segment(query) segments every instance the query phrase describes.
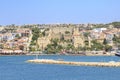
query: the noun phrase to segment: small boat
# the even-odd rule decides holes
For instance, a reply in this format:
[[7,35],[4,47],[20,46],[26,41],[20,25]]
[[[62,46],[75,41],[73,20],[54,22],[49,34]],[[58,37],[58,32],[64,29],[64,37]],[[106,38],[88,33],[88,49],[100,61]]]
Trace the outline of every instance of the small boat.
[[119,56],[120,58],[120,52],[119,50],[116,54],[115,52],[115,56]]

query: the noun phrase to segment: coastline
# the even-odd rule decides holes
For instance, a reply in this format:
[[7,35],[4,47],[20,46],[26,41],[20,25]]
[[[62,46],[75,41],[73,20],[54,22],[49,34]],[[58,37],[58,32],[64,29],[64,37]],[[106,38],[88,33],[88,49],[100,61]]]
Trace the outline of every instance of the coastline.
[[22,55],[0,55],[1,56],[37,56],[35,55],[42,56],[47,56],[58,55],[62,56],[60,55],[71,56],[115,56],[115,54],[88,54],[84,55],[78,54],[26,54]]

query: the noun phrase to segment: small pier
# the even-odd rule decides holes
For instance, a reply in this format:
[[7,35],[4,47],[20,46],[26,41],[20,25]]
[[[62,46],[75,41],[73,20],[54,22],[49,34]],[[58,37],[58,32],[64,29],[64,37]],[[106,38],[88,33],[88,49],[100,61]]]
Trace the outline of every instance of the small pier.
[[112,61],[108,62],[79,62],[65,61],[58,60],[46,59],[36,59],[32,60],[29,60],[26,62],[31,63],[38,63],[51,64],[56,64],[69,65],[83,66],[91,66],[104,67],[120,67],[120,62],[116,62]]

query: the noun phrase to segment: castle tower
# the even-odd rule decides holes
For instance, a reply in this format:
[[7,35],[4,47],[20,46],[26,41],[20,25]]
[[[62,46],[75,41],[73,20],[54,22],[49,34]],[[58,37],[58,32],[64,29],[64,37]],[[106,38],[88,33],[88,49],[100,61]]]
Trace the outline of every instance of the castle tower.
[[82,34],[80,34],[79,28],[74,28],[73,33],[73,41],[74,47],[77,47],[75,48],[79,47],[83,47],[84,45],[84,39]]
[[50,44],[50,41],[53,35],[53,33],[52,29],[50,29],[48,35],[49,36],[39,37],[37,42],[39,46],[40,49],[43,50],[47,47],[48,44]]

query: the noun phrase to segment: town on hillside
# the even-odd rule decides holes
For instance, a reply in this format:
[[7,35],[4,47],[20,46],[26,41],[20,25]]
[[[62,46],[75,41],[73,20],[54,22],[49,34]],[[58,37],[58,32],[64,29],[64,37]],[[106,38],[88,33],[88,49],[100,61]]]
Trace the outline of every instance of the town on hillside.
[[28,54],[33,55],[37,53],[40,54],[61,54],[86,55],[114,55],[116,51],[120,49],[120,22],[111,22],[113,23],[103,24],[31,24],[33,25],[28,24],[19,26],[14,24],[4,26],[0,25],[0,55],[26,55]]

